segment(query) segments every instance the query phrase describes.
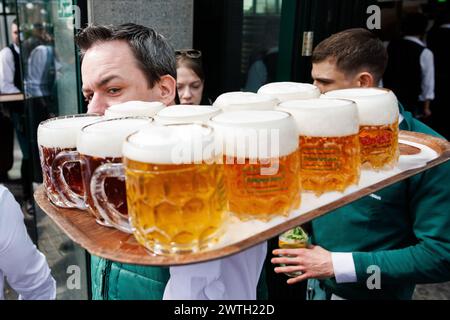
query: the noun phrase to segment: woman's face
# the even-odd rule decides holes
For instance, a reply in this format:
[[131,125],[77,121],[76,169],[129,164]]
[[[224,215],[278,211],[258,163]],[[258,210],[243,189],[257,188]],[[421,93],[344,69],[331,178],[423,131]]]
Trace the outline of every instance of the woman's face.
[[204,86],[203,81],[189,68],[182,66],[177,69],[177,88],[180,99],[180,104],[189,104],[198,105],[201,103],[203,90]]

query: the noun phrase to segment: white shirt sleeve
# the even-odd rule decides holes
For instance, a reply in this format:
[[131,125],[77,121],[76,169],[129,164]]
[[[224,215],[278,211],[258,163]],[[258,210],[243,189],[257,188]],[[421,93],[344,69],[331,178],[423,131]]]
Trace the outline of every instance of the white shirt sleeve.
[[340,253],[332,252],[332,260],[335,277],[337,283],[352,283],[357,282],[357,277],[353,258],[352,253]]
[[0,51],[0,92],[4,94],[19,93],[20,91],[14,84],[15,67],[13,54],[9,48],[5,48]]
[[422,72],[421,93],[419,97],[419,101],[433,100],[435,96],[434,90],[435,86],[435,79],[434,56],[432,51],[427,48],[425,48],[422,53],[420,57],[420,64]]
[[170,267],[170,278],[166,286],[163,298],[165,300],[256,300],[256,296],[257,286],[267,252],[267,243],[265,242],[231,256],[206,262],[190,265]]
[[46,300],[55,299],[56,295],[56,283],[51,273],[45,257],[36,247],[32,242],[27,232],[23,219],[23,214],[18,203],[15,200],[12,194],[6,189],[0,186],[0,269],[5,276],[9,284],[19,295],[19,299],[30,300]]

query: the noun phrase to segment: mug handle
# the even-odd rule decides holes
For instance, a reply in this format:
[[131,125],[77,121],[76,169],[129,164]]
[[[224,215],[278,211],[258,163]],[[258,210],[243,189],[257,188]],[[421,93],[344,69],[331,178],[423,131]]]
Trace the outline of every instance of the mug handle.
[[95,206],[103,219],[119,230],[128,233],[133,233],[133,229],[130,224],[128,218],[125,218],[108,200],[105,190],[105,180],[108,178],[117,178],[123,181],[125,178],[124,164],[120,163],[106,163],[97,168],[92,176],[90,184],[91,195],[92,195]]
[[81,175],[83,170],[83,160],[79,152],[75,151],[61,151],[55,158],[52,164],[51,179],[58,193],[62,198],[64,203],[68,206],[72,208],[77,208],[81,210],[87,210],[86,201],[87,197],[85,189],[83,196],[79,195],[71,189],[64,177],[63,170],[65,166],[69,163],[80,163],[81,168]]

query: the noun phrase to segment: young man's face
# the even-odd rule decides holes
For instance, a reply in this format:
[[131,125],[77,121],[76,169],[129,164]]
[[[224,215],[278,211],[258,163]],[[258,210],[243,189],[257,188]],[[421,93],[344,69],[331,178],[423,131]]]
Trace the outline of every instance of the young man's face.
[[322,93],[325,93],[332,90],[351,88],[353,88],[361,86],[357,75],[347,75],[337,68],[336,64],[334,59],[328,59],[321,62],[313,64],[311,74],[314,81],[314,85],[316,85]]
[[11,26],[11,34],[12,42],[17,45],[19,45],[19,30],[17,24],[13,23]]
[[133,100],[144,101],[160,101],[166,104],[173,102],[163,98],[160,86],[156,84],[153,88],[150,88],[147,79],[142,71],[138,67],[130,47],[125,41],[116,40],[97,44],[87,50],[84,56],[82,66],[83,94],[88,102],[88,113],[97,113],[103,115],[106,109],[113,105]]

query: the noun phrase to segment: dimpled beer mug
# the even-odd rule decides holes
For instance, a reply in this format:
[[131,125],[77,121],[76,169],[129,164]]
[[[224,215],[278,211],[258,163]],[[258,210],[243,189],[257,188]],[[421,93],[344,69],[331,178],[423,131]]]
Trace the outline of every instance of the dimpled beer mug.
[[291,115],[285,112],[277,111],[236,111],[223,113],[213,118],[210,123],[216,129],[216,140],[223,153],[226,186],[229,210],[242,220],[255,218],[267,221],[276,216],[288,216],[291,210],[297,208],[300,204],[299,156],[298,149],[298,136],[295,123]]
[[221,109],[225,112],[233,111],[252,110],[272,110],[276,107],[279,102],[277,99],[267,95],[259,94],[251,92],[242,92],[238,91],[234,92],[230,92],[220,95],[212,105]]
[[129,101],[124,103],[113,105],[105,110],[105,118],[116,118],[129,117],[133,116],[135,117],[139,116],[144,117],[152,117],[159,111],[166,107],[163,103],[159,102],[132,101]]
[[54,186],[52,179],[52,165],[55,158],[60,152],[75,150],[76,146],[77,135],[83,126],[101,119],[98,115],[79,114],[54,118],[41,122],[38,128],[37,135],[40,159],[43,177],[43,183],[48,199],[55,205],[62,208],[76,208],[85,209],[84,200],[82,196],[83,192],[82,180],[79,163],[71,163],[64,167],[62,174],[65,180],[70,187],[72,199],[76,199],[76,203],[64,201],[69,195],[61,195]]
[[303,189],[314,192],[318,195],[330,191],[344,191],[348,186],[359,183],[360,171],[360,149],[358,136],[359,128],[358,110],[356,104],[349,100],[327,99],[311,99],[290,101],[280,104],[279,109],[289,112],[296,121],[300,137],[300,175]]
[[293,100],[310,99],[315,98],[319,98],[320,94],[319,89],[315,86],[311,84],[306,83],[286,82],[273,82],[262,86],[258,91],[258,94],[262,94],[266,95],[271,96],[279,100],[280,103],[287,101]]
[[[126,184],[129,219],[129,228],[134,234],[138,242],[154,253],[161,254],[170,254],[195,252],[210,246],[218,240],[224,229],[226,221],[226,198],[223,182],[223,167],[215,162],[217,157],[214,152],[214,130],[206,125],[194,124],[180,124],[164,126],[151,126],[129,136],[123,146],[124,164],[105,164],[97,169],[91,181],[92,194],[100,204],[104,203],[103,194],[103,185],[106,178],[126,175]],[[117,214],[106,207],[104,211],[108,216]],[[117,220],[112,216],[111,221]]]
[[331,91],[325,94],[325,98],[340,98],[352,100],[356,102],[358,109],[360,121],[360,125],[359,136],[361,148],[361,161],[364,168],[369,168],[377,170],[384,169],[392,169],[397,163],[399,158],[398,137],[398,126],[399,112],[397,99],[393,92],[389,90],[380,88],[356,88]]
[[176,105],[167,107],[159,111],[155,117],[155,124],[168,125],[166,124],[197,123],[202,123],[206,124],[210,118],[222,112],[219,108],[211,106],[193,105]]
[[[65,201],[72,202],[76,201],[66,190],[71,188],[65,182],[60,173],[64,167],[71,163],[79,162],[81,166],[81,173],[83,180],[83,190],[87,206],[89,211],[96,219],[97,223],[107,226],[111,226],[110,222],[104,219],[100,212],[103,207],[95,203],[90,190],[90,183],[93,172],[101,165],[107,163],[122,163],[122,146],[126,138],[132,133],[151,124],[152,118],[144,117],[125,117],[108,119],[91,124],[82,128],[77,140],[77,151],[65,151],[60,153],[55,159],[53,165],[54,179],[56,188],[69,196]],[[119,212],[119,216],[124,220],[128,220],[125,186],[125,181],[115,178],[110,178],[105,181],[104,189],[106,200],[104,205]],[[122,231],[127,231],[119,222],[115,226]]]

